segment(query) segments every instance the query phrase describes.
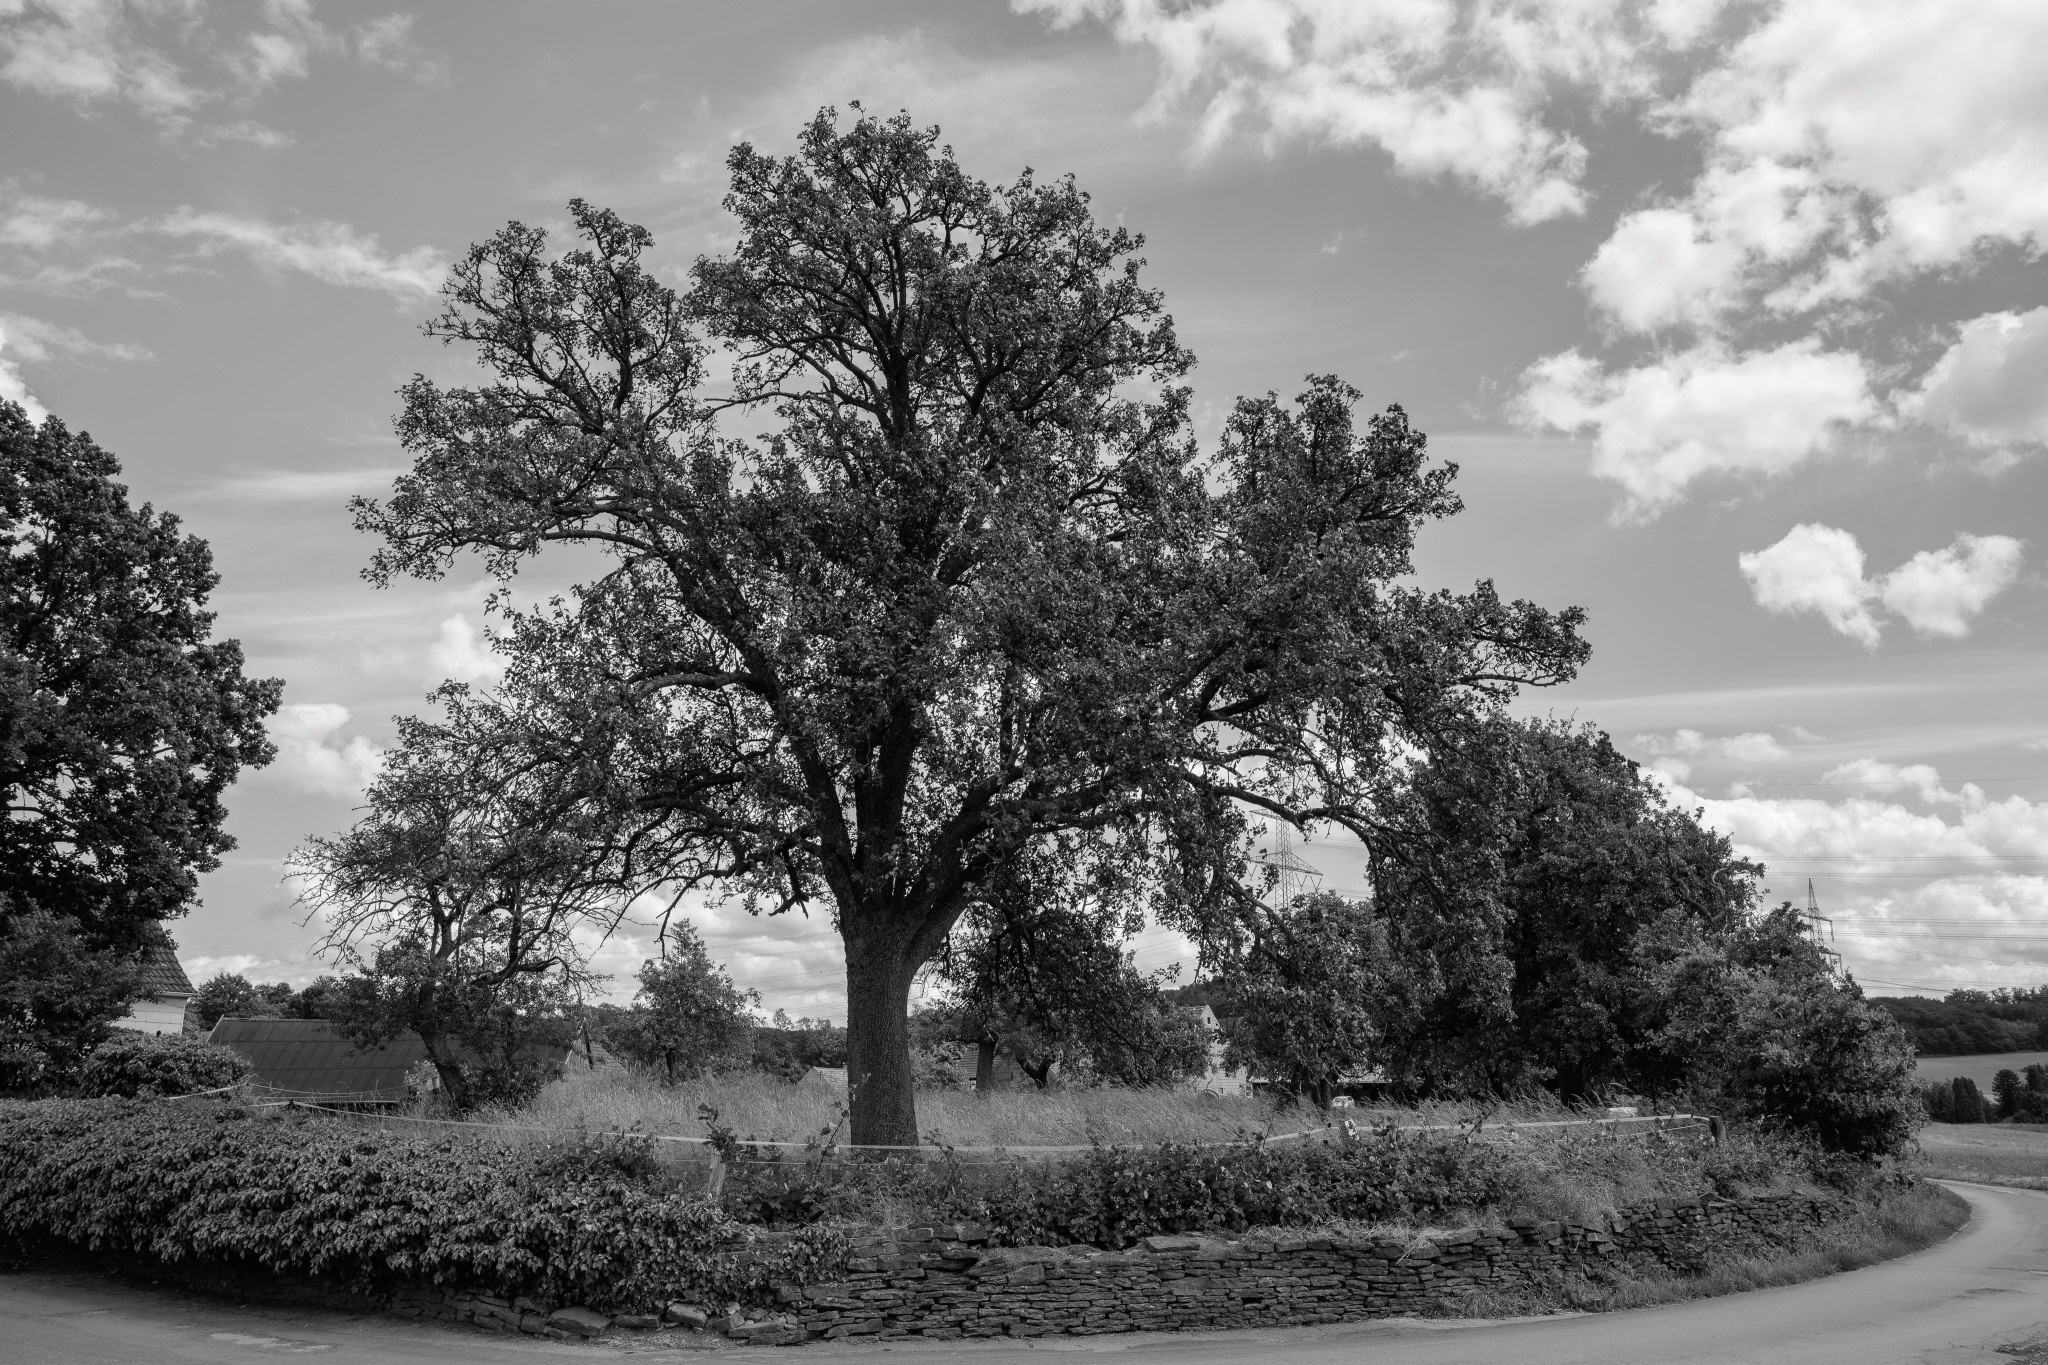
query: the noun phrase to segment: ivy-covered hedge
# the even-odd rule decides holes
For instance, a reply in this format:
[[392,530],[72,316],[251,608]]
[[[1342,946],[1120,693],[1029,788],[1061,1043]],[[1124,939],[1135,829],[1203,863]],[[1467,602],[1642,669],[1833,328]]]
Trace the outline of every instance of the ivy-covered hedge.
[[758,1235],[709,1202],[664,1182],[643,1148],[624,1141],[516,1148],[467,1137],[413,1137],[220,1105],[102,1099],[0,1104],[0,1240],[22,1245],[53,1243],[170,1263],[250,1267],[374,1292],[404,1282],[616,1311],[649,1311],[677,1297],[707,1302],[759,1299],[775,1279],[807,1280],[813,1266],[839,1254],[839,1237],[823,1226],[762,1245],[749,1245]]
[[726,1207],[745,1221],[788,1225],[838,1217],[858,1219],[882,1198],[943,1220],[982,1223],[997,1244],[1127,1246],[1147,1235],[1316,1224],[1333,1220],[1432,1221],[1501,1204],[1527,1175],[1515,1155],[1495,1146],[1377,1135],[1349,1149],[1319,1143],[1268,1145],[1252,1142],[1217,1148],[1169,1145],[1157,1149],[1099,1148],[1061,1161],[976,1165],[938,1158],[871,1162],[755,1162],[742,1150],[726,1183]]

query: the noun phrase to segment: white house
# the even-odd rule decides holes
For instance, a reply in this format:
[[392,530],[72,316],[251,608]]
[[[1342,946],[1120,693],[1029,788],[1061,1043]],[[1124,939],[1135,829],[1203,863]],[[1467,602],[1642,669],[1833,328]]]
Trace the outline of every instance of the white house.
[[173,1034],[184,1032],[187,1007],[197,992],[177,959],[174,945],[166,939],[146,947],[142,962],[142,981],[145,997],[134,1002],[128,1014],[112,1023],[116,1027],[152,1034]]
[[1246,1068],[1230,1069],[1225,1062],[1226,1046],[1220,1034],[1220,1023],[1212,1008],[1204,1003],[1195,1009],[1208,1039],[1207,1067],[1203,1075],[1188,1082],[1188,1086],[1198,1092],[1225,1095],[1249,1094],[1253,1088]]

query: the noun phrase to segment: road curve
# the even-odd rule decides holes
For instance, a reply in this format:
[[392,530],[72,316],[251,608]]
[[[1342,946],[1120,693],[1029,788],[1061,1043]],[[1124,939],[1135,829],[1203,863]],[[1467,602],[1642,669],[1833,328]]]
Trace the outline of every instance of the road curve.
[[[1480,1365],[1673,1365],[1680,1362],[1742,1362],[1746,1365],[2017,1365],[1996,1347],[2048,1341],[2048,1193],[1956,1184],[1974,1213],[1965,1229],[1938,1246],[1893,1262],[1796,1286],[1622,1313],[1494,1322],[1393,1321],[1322,1328],[1111,1336],[1026,1342],[815,1345],[781,1355],[759,1348],[703,1349],[701,1353],[822,1365],[845,1361],[875,1365],[882,1354],[991,1365],[1054,1354],[1117,1354],[1133,1364],[1258,1360],[1259,1365]],[[165,1362],[230,1363],[303,1356],[352,1365],[460,1365],[547,1360],[597,1360],[670,1353],[682,1340],[671,1334],[599,1346],[487,1337],[462,1329],[410,1325],[383,1319],[235,1307],[184,1295],[163,1294],[88,1276],[29,1273],[0,1276],[0,1362],[23,1365],[158,1365]]]

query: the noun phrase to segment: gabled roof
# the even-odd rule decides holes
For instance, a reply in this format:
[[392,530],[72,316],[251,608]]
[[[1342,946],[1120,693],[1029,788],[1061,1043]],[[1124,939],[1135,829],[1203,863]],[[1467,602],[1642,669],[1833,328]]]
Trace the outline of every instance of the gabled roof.
[[209,1033],[208,1041],[229,1046],[250,1059],[259,1085],[285,1096],[397,1101],[406,1099],[406,1073],[428,1055],[418,1035],[407,1031],[377,1050],[360,1050],[327,1020],[221,1018]]
[[146,945],[141,960],[141,978],[143,989],[147,994],[161,997],[177,995],[189,997],[197,993],[177,958],[174,944],[166,939]]

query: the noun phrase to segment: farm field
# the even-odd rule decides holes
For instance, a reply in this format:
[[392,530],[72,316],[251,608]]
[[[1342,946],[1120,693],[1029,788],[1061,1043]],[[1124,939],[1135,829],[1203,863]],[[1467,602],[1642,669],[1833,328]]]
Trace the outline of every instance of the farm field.
[[1915,1069],[1917,1078],[1923,1082],[1948,1079],[1959,1076],[1969,1077],[1988,1096],[1995,1072],[2004,1069],[2021,1070],[2028,1065],[2038,1063],[2048,1064],[2048,1051],[2031,1051],[1950,1056],[1921,1057],[1916,1060]]
[[2048,1127],[2004,1124],[1975,1124],[1959,1125],[1930,1123],[1918,1134],[1927,1175],[1999,1183],[2040,1183],[2035,1187],[2048,1187]]

